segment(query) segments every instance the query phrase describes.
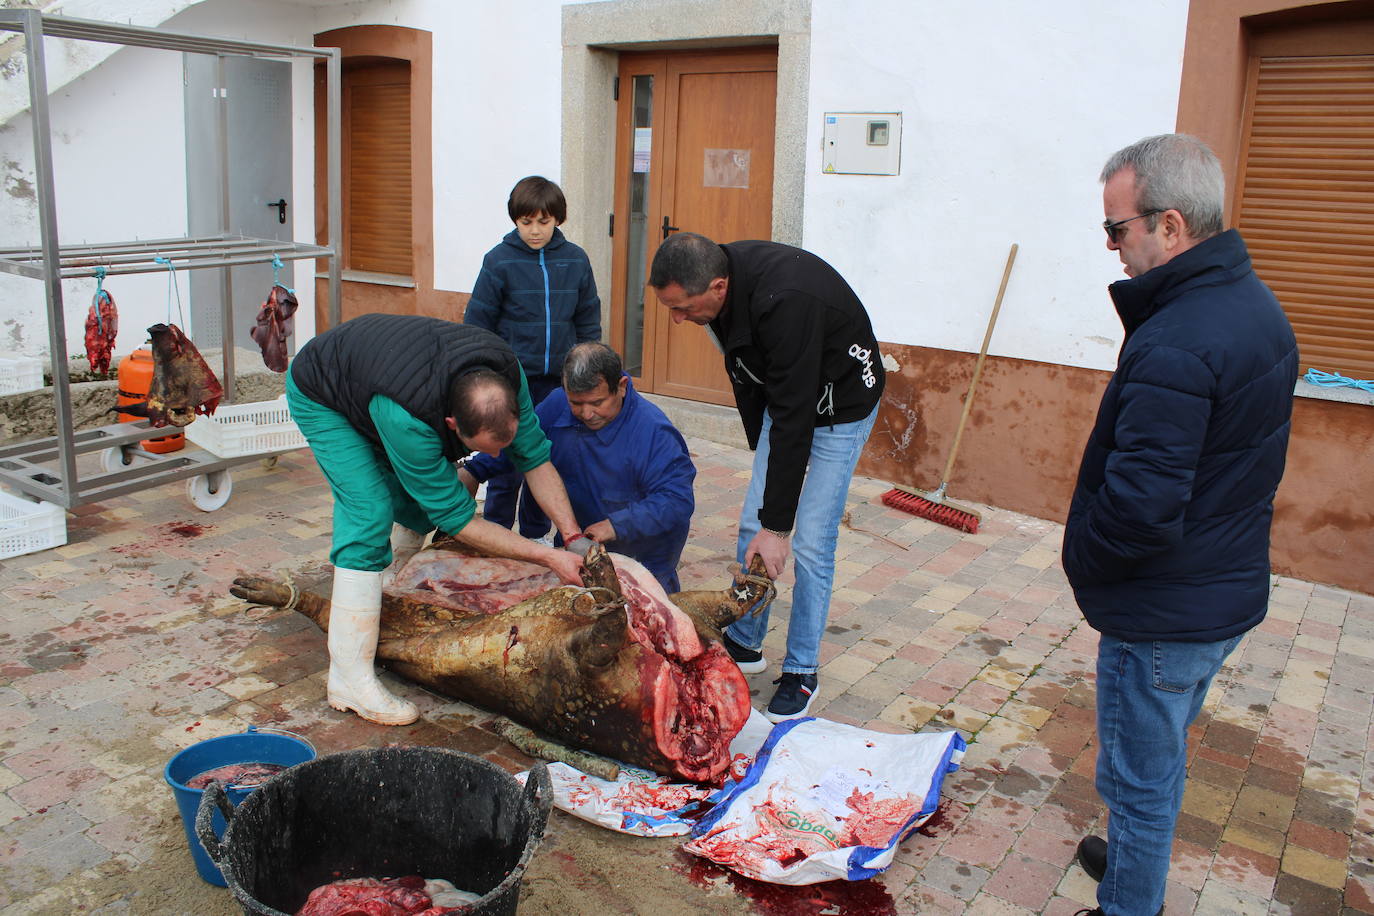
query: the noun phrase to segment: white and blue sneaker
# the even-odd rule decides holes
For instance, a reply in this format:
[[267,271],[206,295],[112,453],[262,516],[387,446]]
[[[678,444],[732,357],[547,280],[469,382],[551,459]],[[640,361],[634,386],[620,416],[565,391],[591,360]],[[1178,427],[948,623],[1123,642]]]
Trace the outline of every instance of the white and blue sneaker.
[[764,714],[767,719],[775,723],[808,715],[810,709],[817,695],[818,680],[816,674],[802,674],[785,671],[774,683],[779,685]]

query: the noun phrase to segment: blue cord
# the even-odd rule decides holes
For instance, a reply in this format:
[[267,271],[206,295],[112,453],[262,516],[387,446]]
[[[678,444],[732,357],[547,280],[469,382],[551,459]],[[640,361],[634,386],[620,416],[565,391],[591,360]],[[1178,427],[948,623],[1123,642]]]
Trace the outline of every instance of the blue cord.
[[1352,387],[1374,393],[1374,381],[1353,379],[1337,373],[1328,373],[1310,367],[1303,379],[1311,384],[1321,387]]
[[[282,285],[279,281],[278,276],[279,272],[284,266],[278,255],[274,254],[272,262],[274,277],[273,282],[274,286],[278,286]],[[294,289],[282,286],[292,295],[296,295]]]
[[181,321],[181,329],[190,337],[190,330],[186,323],[175,275],[175,266],[169,258],[154,256],[155,263],[167,265],[169,272],[169,283],[167,301],[167,324],[172,324],[172,315],[171,306],[173,293],[175,292],[178,315]]
[[97,322],[97,328],[103,335],[103,320],[100,307],[104,298],[108,298],[108,294],[103,291],[103,281],[107,273],[105,266],[97,266],[94,270],[94,275],[97,279],[97,288],[94,299],[94,309]]

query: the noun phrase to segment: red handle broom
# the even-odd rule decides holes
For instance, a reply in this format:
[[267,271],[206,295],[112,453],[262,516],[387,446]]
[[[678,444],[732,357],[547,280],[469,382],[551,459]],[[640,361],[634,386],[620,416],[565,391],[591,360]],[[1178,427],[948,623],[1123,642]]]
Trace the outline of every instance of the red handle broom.
[[989,319],[956,432],[939,487],[933,491],[925,493],[897,484],[880,498],[884,504],[923,518],[970,533],[977,533],[980,515],[976,510],[945,500],[945,494],[965,426],[970,415],[976,389],[1019,245],[1012,243],[992,312]]

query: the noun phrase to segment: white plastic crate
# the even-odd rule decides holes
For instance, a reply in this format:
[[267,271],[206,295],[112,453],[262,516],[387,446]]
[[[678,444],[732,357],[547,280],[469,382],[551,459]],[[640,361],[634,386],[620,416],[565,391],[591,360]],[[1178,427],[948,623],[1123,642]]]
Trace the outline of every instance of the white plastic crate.
[[291,417],[284,395],[273,401],[220,406],[213,415],[197,417],[183,432],[191,442],[222,458],[262,453],[285,451],[304,447],[307,441]]
[[20,357],[0,356],[0,395],[12,394],[41,389],[43,385],[43,366],[39,359]]
[[32,553],[67,544],[66,511],[56,504],[32,499],[0,488],[0,559]]

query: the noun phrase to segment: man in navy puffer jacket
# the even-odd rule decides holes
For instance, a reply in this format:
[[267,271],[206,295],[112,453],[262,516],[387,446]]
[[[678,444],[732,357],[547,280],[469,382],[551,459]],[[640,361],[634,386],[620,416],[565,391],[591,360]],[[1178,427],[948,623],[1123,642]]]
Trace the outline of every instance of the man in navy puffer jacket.
[[1108,840],[1088,836],[1079,846],[1079,862],[1099,884],[1099,913],[1154,915],[1163,902],[1174,829],[1184,790],[1187,728],[1196,717],[1212,679],[1244,633],[1263,621],[1269,592],[1269,536],[1275,492],[1283,473],[1298,360],[1293,332],[1275,296],[1253,272],[1244,241],[1235,230],[1223,231],[1224,180],[1218,160],[1203,143],[1184,134],[1144,138],[1111,157],[1102,173],[1108,249],[1118,251],[1128,278],[1108,288],[1125,329],[1125,340],[1084,454],[1064,536],[1063,565],[1085,619],[1101,633],[1097,666],[1098,790],[1109,810]]

